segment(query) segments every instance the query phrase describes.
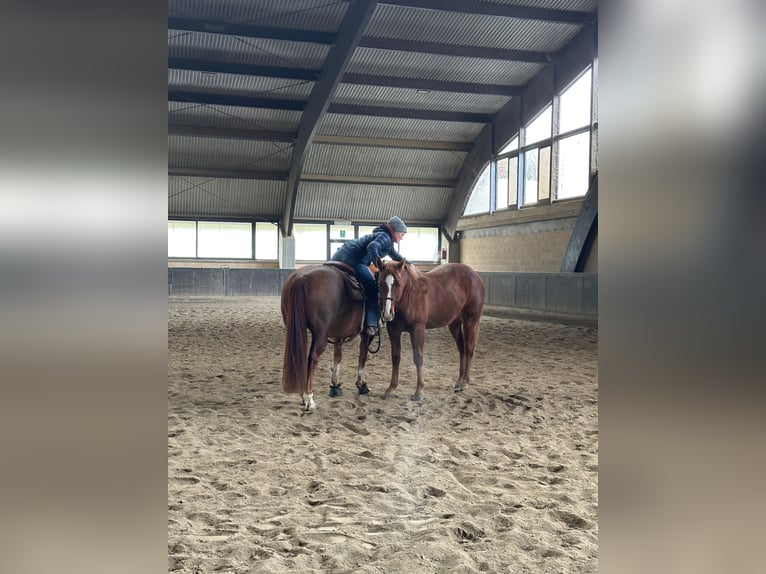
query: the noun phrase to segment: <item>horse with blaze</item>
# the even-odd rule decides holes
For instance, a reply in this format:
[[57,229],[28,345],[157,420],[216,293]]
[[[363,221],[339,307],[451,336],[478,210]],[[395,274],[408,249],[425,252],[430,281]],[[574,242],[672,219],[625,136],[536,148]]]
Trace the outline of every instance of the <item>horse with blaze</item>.
[[478,338],[479,326],[485,300],[485,287],[479,275],[469,266],[459,263],[443,264],[425,273],[405,261],[388,263],[378,258],[376,265],[380,270],[378,279],[381,316],[386,325],[391,343],[392,371],[390,384],[383,396],[390,396],[398,385],[401,354],[401,335],[406,330],[410,335],[417,374],[417,384],[412,400],[423,401],[424,373],[423,358],[426,329],[430,329],[447,326],[455,341],[460,355],[460,371],[454,386],[454,392],[463,391],[469,383],[471,365]]

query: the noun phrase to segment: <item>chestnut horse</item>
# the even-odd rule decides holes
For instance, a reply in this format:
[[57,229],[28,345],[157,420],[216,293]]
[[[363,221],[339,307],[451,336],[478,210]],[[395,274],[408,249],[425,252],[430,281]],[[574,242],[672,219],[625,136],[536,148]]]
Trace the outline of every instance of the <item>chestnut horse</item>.
[[422,402],[424,382],[423,354],[426,329],[448,326],[457,346],[460,356],[460,371],[454,386],[454,392],[464,391],[469,382],[471,364],[478,338],[479,325],[485,299],[485,287],[479,275],[467,265],[458,263],[443,264],[424,274],[411,264],[404,262],[385,262],[379,259],[375,264],[380,270],[378,278],[381,316],[387,327],[391,343],[392,361],[392,372],[390,384],[383,397],[387,397],[397,388],[401,353],[401,334],[406,330],[410,335],[417,374],[417,385],[412,400]]
[[[361,333],[358,369],[356,383],[359,394],[365,394],[370,391],[364,381],[364,366],[367,360],[369,337],[362,332],[362,321],[364,313],[364,301],[356,301],[346,289],[344,273],[337,265],[320,264],[305,266],[291,273],[283,285],[281,296],[281,312],[286,331],[283,365],[283,390],[288,393],[300,393],[303,410],[310,412],[317,408],[313,396],[313,384],[315,371],[320,358],[329,341],[334,344],[334,358],[330,396],[340,395],[339,368],[342,356],[342,345]],[[307,330],[311,332],[311,345],[307,351]]]

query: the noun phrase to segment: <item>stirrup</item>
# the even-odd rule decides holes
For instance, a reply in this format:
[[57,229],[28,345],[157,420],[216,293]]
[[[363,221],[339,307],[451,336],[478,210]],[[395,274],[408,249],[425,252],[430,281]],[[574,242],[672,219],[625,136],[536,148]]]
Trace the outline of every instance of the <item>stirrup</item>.
[[369,325],[365,327],[365,334],[366,334],[371,337],[374,337],[379,334],[379,330],[377,326],[371,325]]

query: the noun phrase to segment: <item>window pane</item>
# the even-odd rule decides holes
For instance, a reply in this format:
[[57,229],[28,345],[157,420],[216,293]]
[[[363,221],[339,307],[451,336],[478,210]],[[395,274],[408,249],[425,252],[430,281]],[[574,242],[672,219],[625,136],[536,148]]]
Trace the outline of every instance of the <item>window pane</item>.
[[509,173],[508,177],[509,181],[509,186],[508,205],[516,208],[518,199],[517,195],[518,183],[518,157],[514,157],[509,159]]
[[532,144],[551,137],[552,108],[549,104],[542,113],[527,126],[526,133],[525,145]]
[[199,257],[238,258],[252,258],[252,228],[251,223],[230,222],[198,222],[199,244],[198,251]]
[[255,245],[256,251],[255,258],[263,260],[277,260],[279,256],[278,253],[278,243],[279,229],[275,224],[267,223],[256,223],[256,234]]
[[294,224],[293,230],[295,238],[295,257],[296,261],[325,261],[327,258],[327,226],[324,224]]
[[487,165],[477,181],[472,191],[463,214],[468,215],[489,212],[490,171],[490,166]]
[[583,196],[588,190],[590,166],[589,160],[590,146],[590,131],[580,134],[563,139],[559,141],[558,174],[558,187],[556,195],[556,199],[563,199]]
[[345,242],[335,241],[331,241],[330,244],[330,258],[333,258],[332,257],[335,253]]
[[359,225],[358,228],[358,237],[362,237],[371,233],[376,226],[367,226]]
[[438,247],[439,235],[439,230],[435,228],[419,228],[409,227],[406,235],[400,244],[398,250],[401,255],[412,261],[420,261],[437,262],[439,259],[439,251]]
[[354,239],[354,225],[330,225],[330,239]]
[[196,225],[194,221],[168,221],[168,257],[196,257]]
[[509,144],[500,151],[499,154],[500,155],[514,151],[518,149],[518,144],[519,140],[518,136],[515,136],[509,143]]
[[540,149],[539,158],[539,175],[538,196],[538,200],[548,199],[550,196],[550,171],[551,151],[551,147],[549,146]]
[[524,153],[524,187],[522,197],[522,205],[530,205],[537,202],[538,174],[538,149],[534,149]]
[[571,130],[585,126],[590,124],[591,104],[591,68],[560,95],[560,116],[559,133],[564,133]]
[[496,209],[504,209],[508,207],[508,159],[506,158],[497,162],[497,174],[496,197]]

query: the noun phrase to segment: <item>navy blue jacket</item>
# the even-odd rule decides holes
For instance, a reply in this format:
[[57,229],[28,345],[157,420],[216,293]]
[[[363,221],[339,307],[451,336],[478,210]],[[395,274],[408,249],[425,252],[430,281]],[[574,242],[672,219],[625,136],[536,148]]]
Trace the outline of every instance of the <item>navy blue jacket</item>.
[[393,244],[392,236],[386,228],[386,226],[378,226],[369,234],[362,237],[345,242],[332,257],[333,260],[340,261],[353,266],[360,263],[366,266],[377,261],[378,256],[382,258],[387,255],[396,261],[402,261],[403,257],[394,249]]

